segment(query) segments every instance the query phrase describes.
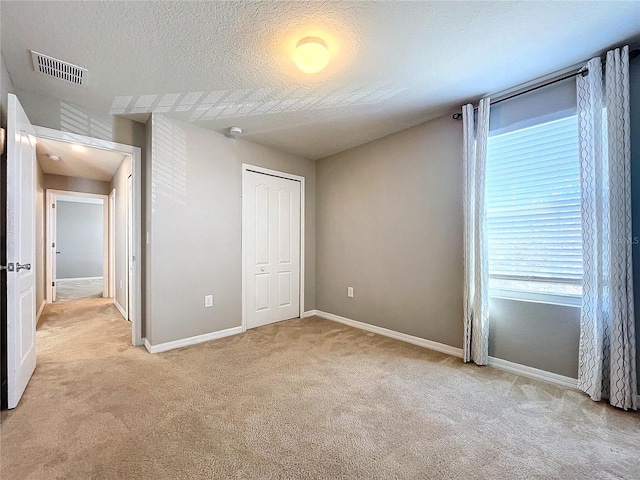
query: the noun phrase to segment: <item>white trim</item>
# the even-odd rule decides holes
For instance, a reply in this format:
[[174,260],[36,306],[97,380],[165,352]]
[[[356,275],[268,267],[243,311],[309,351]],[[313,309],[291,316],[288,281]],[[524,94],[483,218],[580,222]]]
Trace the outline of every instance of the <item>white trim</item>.
[[243,329],[242,326],[238,326],[219,331],[209,333],[178,340],[155,345],[151,345],[145,337],[144,342],[144,346],[150,354],[154,354],[201,343],[238,334],[243,333]]
[[582,304],[582,295],[577,295],[561,294],[538,292],[527,292],[502,288],[489,288],[489,297],[509,300],[536,303],[548,304],[581,308]]
[[114,188],[108,196],[109,200],[109,243],[108,245],[109,251],[108,255],[109,259],[108,284],[109,285],[108,292],[108,296],[115,299],[115,225],[115,196],[116,192]]
[[126,312],[123,308],[117,301],[114,296],[114,300],[113,303],[115,306],[119,311],[125,320],[130,320],[127,318],[127,314]]
[[66,279],[53,279],[53,260],[52,256],[55,255],[55,250],[51,246],[54,240],[51,234],[53,219],[52,221],[53,214],[52,203],[57,203],[59,196],[86,198],[93,198],[102,200],[103,212],[103,277],[85,277],[88,278],[103,278],[103,297],[108,297],[108,279],[109,257],[109,251],[107,247],[108,241],[109,208],[107,195],[81,192],[51,189],[46,189],[46,250],[48,253],[45,268],[47,285],[46,292],[46,298],[48,303],[53,303],[53,282],[59,280],[68,280]]
[[577,389],[577,379],[565,376],[542,370],[524,365],[493,357],[489,357],[488,365],[495,368],[530,378],[547,382],[575,389]]
[[90,280],[95,280],[102,279],[105,277],[101,276],[97,276],[99,277],[80,277],[62,278],[58,278],[55,280],[60,281],[71,281]]
[[38,310],[36,317],[36,326],[38,323],[44,308],[47,302],[45,301],[47,300],[43,300]]
[[[311,310],[303,313],[302,318],[313,316],[317,316],[356,328],[392,338],[460,358],[462,358],[463,354],[462,349],[444,344],[424,339],[384,328],[353,320],[343,317],[318,310]],[[489,366],[526,377],[562,386],[577,389],[577,379],[572,378],[534,368],[493,357],[489,357]]]
[[[306,233],[305,226],[305,220],[306,216],[305,207],[305,177],[285,172],[277,171],[243,163],[242,166],[242,198],[245,199],[245,172],[249,171],[276,176],[300,182],[301,186],[300,211],[300,272],[299,315],[302,319],[304,315],[305,285],[305,237]],[[242,288],[241,299],[242,297],[241,327],[243,332],[247,331],[246,316],[246,290],[245,257],[245,209],[243,200],[242,211],[241,243],[242,261]]]
[[132,324],[132,345],[137,346],[142,345],[142,300],[141,277],[142,273],[140,260],[142,249],[141,231],[142,223],[142,187],[141,180],[142,176],[141,153],[141,148],[86,136],[42,127],[34,126],[36,137],[70,143],[75,143],[93,148],[119,152],[132,157],[133,194],[134,205],[133,226],[134,245],[131,253],[134,264],[133,286],[129,287],[134,296],[134,307],[130,317]]
[[341,316],[317,310],[305,312],[305,316],[309,316],[311,312],[320,317],[356,328],[367,331],[415,345],[450,355],[455,357],[462,358],[463,354],[462,349],[437,342],[429,340],[377,326],[349,319]]

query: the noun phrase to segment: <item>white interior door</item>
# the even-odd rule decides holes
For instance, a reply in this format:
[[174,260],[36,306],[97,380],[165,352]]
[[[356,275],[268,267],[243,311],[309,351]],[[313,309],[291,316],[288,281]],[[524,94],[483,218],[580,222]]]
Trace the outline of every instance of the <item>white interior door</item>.
[[16,408],[36,366],[36,349],[35,340],[36,318],[36,285],[35,262],[36,241],[35,228],[35,181],[36,143],[35,132],[17,98],[9,93],[8,100],[7,125],[7,311],[7,354],[8,408]]
[[245,223],[245,292],[247,329],[299,316],[300,294],[300,252],[301,230],[301,185],[299,181],[245,170],[243,178],[243,204]]

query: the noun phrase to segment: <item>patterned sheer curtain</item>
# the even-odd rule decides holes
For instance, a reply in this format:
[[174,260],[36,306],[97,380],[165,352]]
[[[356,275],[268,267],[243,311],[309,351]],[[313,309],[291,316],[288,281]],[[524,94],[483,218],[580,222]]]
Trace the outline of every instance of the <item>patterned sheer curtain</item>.
[[579,359],[578,386],[594,400],[608,399],[614,407],[637,410],[637,392],[635,326],[633,299],[632,266],[630,147],[630,111],[628,47],[607,52],[604,86],[600,58],[594,58],[587,63],[588,75],[577,77],[577,87],[584,270]]
[[489,124],[490,98],[480,100],[477,115],[477,129],[475,124],[473,104],[466,104],[462,110],[463,119],[464,165],[464,264],[464,329],[463,360],[481,365],[487,364],[488,360],[489,321],[488,314],[488,269],[485,200],[485,184],[487,147]]

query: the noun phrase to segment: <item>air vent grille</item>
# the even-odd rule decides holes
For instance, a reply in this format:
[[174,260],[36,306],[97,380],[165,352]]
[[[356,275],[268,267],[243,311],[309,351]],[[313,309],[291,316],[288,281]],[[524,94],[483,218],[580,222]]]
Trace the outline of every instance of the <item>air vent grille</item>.
[[38,72],[65,81],[78,85],[82,85],[87,70],[83,68],[31,50],[33,60],[34,68]]

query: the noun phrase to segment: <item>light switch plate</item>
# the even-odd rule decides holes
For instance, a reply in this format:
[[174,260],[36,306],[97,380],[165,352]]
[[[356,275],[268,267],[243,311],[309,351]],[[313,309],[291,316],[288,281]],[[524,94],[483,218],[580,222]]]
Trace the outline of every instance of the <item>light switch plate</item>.
[[347,289],[347,293],[348,297],[353,298],[354,296],[354,291],[353,287],[348,287]]

